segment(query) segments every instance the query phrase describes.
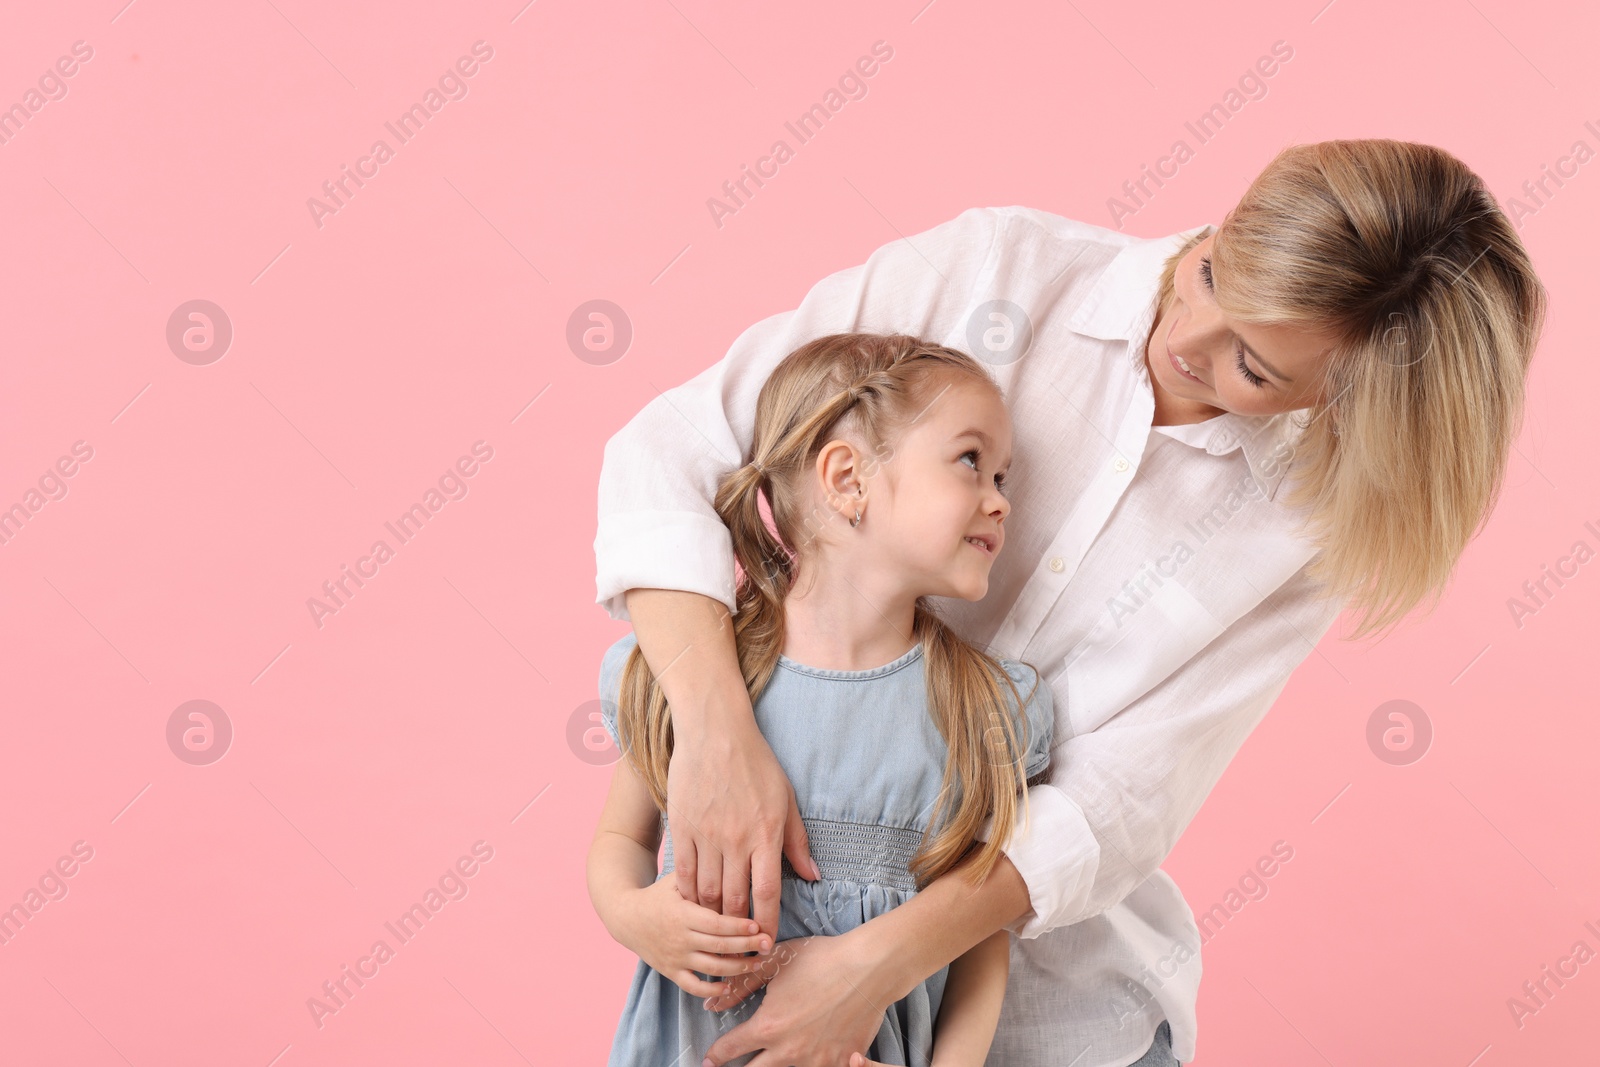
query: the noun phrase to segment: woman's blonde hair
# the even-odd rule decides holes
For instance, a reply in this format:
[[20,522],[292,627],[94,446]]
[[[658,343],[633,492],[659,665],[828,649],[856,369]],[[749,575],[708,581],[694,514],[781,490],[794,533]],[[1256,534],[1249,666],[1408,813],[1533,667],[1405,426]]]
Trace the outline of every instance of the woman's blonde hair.
[[[1328,141],[1285,148],[1259,175],[1217,229],[1211,256],[1219,308],[1235,321],[1329,333],[1338,337],[1320,377],[1321,394],[1298,421],[1289,506],[1306,509],[1308,531],[1320,550],[1310,566],[1310,576],[1363,615],[1350,640],[1394,626],[1425,597],[1433,611],[1458,558],[1491,514],[1522,417],[1525,376],[1544,321],[1547,296],[1510,221],[1477,175],[1449,153],[1434,146],[1384,139]],[[1203,230],[1166,261],[1160,284],[1160,309],[1170,307],[1177,261],[1207,235]]]
[[[785,599],[794,580],[799,553],[829,516],[811,511],[809,485],[820,450],[842,432],[870,446],[865,476],[892,456],[893,443],[948,384],[965,379],[999,390],[982,365],[964,353],[907,336],[851,333],[824,336],[795,350],[776,367],[758,394],[751,461],[721,479],[714,506],[729,530],[738,564],[734,637],[741,670],[753,703],[768,685],[785,641]],[[968,873],[979,884],[1001,856],[1026,786],[1048,779],[1049,767],[1025,781],[1028,721],[1021,709],[1027,700],[996,659],[958,637],[939,617],[926,597],[916,600],[912,633],[924,651],[927,706],[949,750],[941,790],[921,846],[909,866],[920,888],[962,861],[989,814],[994,826]],[[637,645],[624,665],[618,699],[618,730],[624,751],[660,810],[665,810],[667,771],[673,742],[669,708]],[[769,529],[759,507],[764,488],[774,522]]]

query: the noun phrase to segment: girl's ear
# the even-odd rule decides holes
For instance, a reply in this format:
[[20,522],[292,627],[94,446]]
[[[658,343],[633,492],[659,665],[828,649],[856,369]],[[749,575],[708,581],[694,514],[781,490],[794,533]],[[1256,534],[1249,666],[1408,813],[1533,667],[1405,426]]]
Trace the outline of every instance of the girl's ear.
[[816,469],[823,493],[829,507],[846,520],[852,519],[866,499],[866,485],[862,475],[861,456],[853,445],[843,439],[834,439],[825,444],[817,456]]

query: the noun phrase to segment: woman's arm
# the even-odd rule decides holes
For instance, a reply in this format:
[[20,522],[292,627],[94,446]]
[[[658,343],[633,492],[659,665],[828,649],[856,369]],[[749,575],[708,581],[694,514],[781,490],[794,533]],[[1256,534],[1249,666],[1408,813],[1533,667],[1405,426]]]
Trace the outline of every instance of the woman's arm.
[[[704,997],[719,992],[727,984],[704,981],[694,971],[721,976],[744,974],[763,963],[772,939],[759,933],[751,920],[721,915],[682,898],[673,880],[657,877],[656,857],[660,842],[658,814],[646,788],[625,759],[615,765],[611,786],[588,856],[588,887],[595,911],[614,939],[691,995]],[[761,956],[742,956],[742,952],[763,952]]]
[[[906,996],[916,985],[985,939],[1031,914],[1026,885],[1012,863],[1002,855],[981,886],[970,885],[967,871],[975,852],[898,907],[845,934],[780,941],[774,956],[776,972],[755,1015],[718,1038],[704,1061],[716,1067],[754,1050],[768,1050],[748,1067],[835,1067],[870,1045],[889,1006]],[[732,980],[737,994],[741,985],[760,986],[758,975]],[[722,997],[709,1002],[714,1009],[729,1006],[732,998]]]
[[[797,1067],[832,1067],[839,1059],[809,1058],[807,1047],[830,1047],[831,1015],[855,1019],[854,989],[887,1006],[978,941],[1004,927],[1025,939],[1099,915],[1122,900],[1160,866],[1231,758],[1338,615],[1340,605],[1326,601],[1304,568],[1163,681],[1092,730],[1075,734],[1056,747],[1053,781],[1029,789],[1029,825],[1014,831],[1002,858],[982,888],[971,890],[958,866],[904,903],[843,936],[816,940],[834,943],[803,952],[773,980],[757,1013],[713,1044],[710,1060],[715,1066],[771,1042],[793,1050]],[[715,1004],[724,1009],[735,1000],[723,996]],[[742,982],[735,980],[733,997],[741,997]],[[829,969],[848,973],[848,981],[836,977]]]
[[676,882],[682,896],[729,916],[745,918],[753,898],[759,931],[776,941],[781,891],[781,857],[786,851],[795,869],[820,878],[810,855],[791,784],[756,725],[748,692],[739,669],[728,612],[718,601],[700,594],[668,589],[630,589],[625,598],[641,653],[662,687],[672,714],[674,749],[668,770],[668,819],[672,831]]

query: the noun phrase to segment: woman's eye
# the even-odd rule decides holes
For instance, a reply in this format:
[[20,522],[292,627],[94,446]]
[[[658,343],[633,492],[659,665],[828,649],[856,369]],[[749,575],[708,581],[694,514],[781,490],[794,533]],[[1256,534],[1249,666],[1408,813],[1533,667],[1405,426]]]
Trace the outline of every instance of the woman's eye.
[[1235,352],[1237,359],[1237,366],[1242,376],[1254,387],[1258,389],[1264,388],[1267,380],[1250,371],[1246,362],[1243,349],[1236,347]]
[[[1267,383],[1265,379],[1255,374],[1248,369],[1242,348],[1236,345],[1235,350],[1237,365],[1241,375],[1256,389],[1263,389]],[[1210,257],[1201,257],[1199,272],[1209,291],[1214,289]]]

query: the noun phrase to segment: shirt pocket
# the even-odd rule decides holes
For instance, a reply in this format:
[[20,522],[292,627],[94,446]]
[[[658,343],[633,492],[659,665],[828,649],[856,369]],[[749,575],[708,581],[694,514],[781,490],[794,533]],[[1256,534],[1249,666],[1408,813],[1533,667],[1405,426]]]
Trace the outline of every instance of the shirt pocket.
[[[1223,568],[1232,578],[1213,587],[1213,595],[1204,602],[1176,580],[1165,581],[1143,605],[1114,617],[1108,607],[1093,630],[1064,657],[1066,718],[1075,736],[1095,729],[1159,684],[1300,570],[1315,553],[1311,543],[1270,529],[1238,532],[1223,554],[1208,557],[1205,550],[1186,566]],[[1248,576],[1241,562],[1249,559]],[[1292,630],[1283,639],[1295,640]]]
[[1131,613],[1106,611],[1097,625],[1065,658],[1067,718],[1075,736],[1093,730],[1154,687],[1218,636],[1227,624],[1178,582],[1168,580]]

